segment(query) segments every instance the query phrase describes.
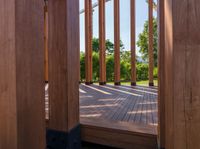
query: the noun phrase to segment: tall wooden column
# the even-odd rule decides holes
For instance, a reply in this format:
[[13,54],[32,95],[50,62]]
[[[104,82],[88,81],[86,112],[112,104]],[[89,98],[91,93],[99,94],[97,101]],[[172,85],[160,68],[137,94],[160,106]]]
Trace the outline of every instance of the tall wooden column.
[[120,4],[119,0],[114,0],[114,79],[115,85],[120,85]]
[[165,68],[164,62],[165,64],[165,50],[164,52],[165,46],[165,39],[164,26],[165,28],[164,21],[164,2],[163,0],[159,0],[158,3],[158,38],[159,36],[158,45],[158,86],[159,90],[158,91],[158,118],[159,122],[158,129],[159,146],[160,148],[164,148],[165,146],[165,96],[164,92],[165,88],[165,74],[164,72]]
[[[79,50],[79,0],[52,0],[48,2],[49,10],[49,89],[50,111],[49,125],[47,133],[47,144],[52,148],[70,148],[68,149],[80,148],[80,136],[79,113]],[[54,141],[52,143],[52,137]]]
[[92,74],[93,74],[92,71],[93,71],[92,66],[93,68],[92,59],[92,19],[93,19],[92,15],[93,11],[92,6],[92,0],[85,0],[85,69],[86,83],[87,85],[92,84],[92,77],[93,79]]
[[135,42],[135,0],[130,0],[130,7],[131,11],[129,12],[131,12],[130,17],[131,15],[131,26],[130,24],[131,28],[131,85],[134,86],[136,85],[136,57]]
[[149,86],[154,86],[153,77],[154,61],[153,42],[154,41],[153,38],[153,0],[149,0],[149,42],[148,46],[149,62]]
[[0,3],[0,71],[0,149],[45,149],[45,125],[44,102],[45,95],[44,94],[44,35],[43,37],[44,29],[44,2],[40,0],[27,0],[29,1],[19,0],[15,1],[11,0],[1,0]]
[[200,20],[200,13],[199,9],[200,5],[200,1],[196,0],[165,0],[165,57],[164,61],[165,75],[165,91],[164,95],[167,100],[165,100],[165,125],[166,130],[165,147],[167,149],[200,149],[200,137],[199,133],[200,123],[200,69],[200,36],[199,32]]
[[44,44],[45,58],[45,82],[48,82],[48,2],[49,1],[45,0],[44,13]]
[[99,84],[102,85],[106,84],[106,48],[105,31],[105,0],[99,0],[99,47],[100,53],[99,51],[100,65],[100,80]]

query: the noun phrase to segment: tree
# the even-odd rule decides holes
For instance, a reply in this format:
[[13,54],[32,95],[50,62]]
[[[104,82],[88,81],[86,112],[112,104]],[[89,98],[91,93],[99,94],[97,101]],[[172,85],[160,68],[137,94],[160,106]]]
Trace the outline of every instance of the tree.
[[[109,54],[113,54],[114,52],[114,43],[112,43],[108,38],[106,41],[106,53]],[[99,52],[99,39],[97,38],[93,38],[92,43],[94,53],[95,52]],[[124,48],[124,45],[120,39],[120,44],[121,52]]]
[[[139,34],[139,38],[137,42],[137,46],[141,49],[139,51],[142,55],[142,59],[147,62],[148,62],[148,34],[149,34],[148,30],[149,24],[148,26],[148,21],[146,21],[144,25],[144,27],[143,32]],[[158,49],[157,47],[158,45],[158,38],[157,23],[157,19],[153,18],[153,24],[154,40],[153,38],[154,42],[153,44],[154,50],[153,48],[154,52],[154,66],[157,66],[158,60],[157,61],[158,55],[158,51],[157,53]]]

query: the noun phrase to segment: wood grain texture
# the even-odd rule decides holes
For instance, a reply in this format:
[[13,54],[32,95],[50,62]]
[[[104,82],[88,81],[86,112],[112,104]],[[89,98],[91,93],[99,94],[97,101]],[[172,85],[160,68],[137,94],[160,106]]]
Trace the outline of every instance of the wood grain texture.
[[164,27],[164,2],[163,0],[159,0],[158,3],[158,37],[159,35],[158,44],[158,73],[159,77],[158,82],[158,89],[159,87],[158,94],[158,131],[158,137],[160,149],[165,147],[165,96],[164,92],[165,88],[165,71],[164,67],[165,59],[164,50],[165,46]]
[[150,127],[148,127],[140,125],[123,122],[114,123],[111,121],[93,120],[89,120],[81,119],[81,136],[83,141],[84,141],[106,145],[119,148],[134,149],[132,148],[141,149],[156,149],[157,147],[157,136],[152,131]]
[[93,13],[92,4],[92,0],[85,0],[85,70],[86,82],[88,83],[92,82],[93,68],[92,70],[93,65],[92,60],[92,43],[93,31],[92,33],[93,27],[92,29],[93,25],[92,21],[93,19]]
[[100,49],[99,56],[100,54],[99,58],[100,64],[99,62],[100,66],[100,80],[99,80],[101,83],[105,83],[106,81],[106,47],[105,26],[105,0],[99,0],[99,51]]
[[40,0],[31,0],[27,1],[21,0],[13,1],[15,0],[1,0],[0,3],[0,54],[0,131],[0,148],[3,149],[45,149],[45,134],[44,99],[44,27],[44,2]]
[[131,10],[131,15],[130,13],[131,19],[131,26],[130,24],[131,28],[131,80],[132,84],[136,84],[136,55],[135,42],[136,44],[135,39],[135,16],[136,16],[135,11],[135,0],[131,0],[130,2]]
[[53,0],[48,2],[49,8],[49,93],[50,111],[49,128],[54,130],[63,131],[67,132],[76,126],[79,122],[79,90],[78,92],[79,84],[79,0],[61,0],[57,1]]
[[154,78],[153,77],[154,61],[154,57],[153,40],[154,42],[153,37],[153,0],[149,0],[149,14],[148,12],[149,18],[149,40],[148,47],[149,63],[149,84],[152,85],[154,84],[153,81]]
[[95,121],[95,118],[116,122],[123,122],[136,123],[144,125],[148,125],[153,126],[157,129],[157,89],[155,88],[135,86],[134,87],[126,86],[119,86],[107,85],[103,86],[97,85],[92,85],[88,86],[81,84],[80,87],[80,118],[90,119]]
[[200,18],[200,10],[199,12],[200,2],[197,0],[186,0],[182,1],[178,0],[166,0],[165,3],[165,81],[167,81],[167,84],[165,84],[165,91],[166,99],[165,103],[166,129],[166,148],[175,149],[200,149],[200,141],[199,143],[200,136],[199,134],[200,120],[199,116],[200,114],[200,71],[198,68],[200,67],[200,59],[199,61],[200,53],[200,35],[198,30],[200,23],[199,16]]
[[46,0],[44,8],[44,49],[45,53],[44,51],[45,55],[45,59],[44,63],[45,67],[45,74],[44,78],[45,76],[45,81],[48,82],[48,3]]
[[114,81],[115,83],[119,83],[120,81],[120,4],[119,0],[114,0]]

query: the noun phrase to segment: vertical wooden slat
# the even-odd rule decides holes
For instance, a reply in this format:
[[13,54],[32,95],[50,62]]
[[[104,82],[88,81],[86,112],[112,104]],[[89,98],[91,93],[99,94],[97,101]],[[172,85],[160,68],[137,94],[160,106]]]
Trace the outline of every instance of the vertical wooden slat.
[[153,0],[149,0],[149,41],[148,46],[149,62],[149,84],[150,86],[154,86],[153,77],[154,61],[154,56],[153,49],[154,51],[153,44]]
[[200,78],[200,58],[200,36],[199,32],[200,20],[196,18],[200,18],[200,13],[199,9],[200,5],[200,1],[196,0],[166,0],[165,3],[165,60],[164,58],[165,66],[165,99],[165,120],[166,135],[165,142],[165,148],[176,149],[200,149],[200,137],[199,133],[200,121]]
[[44,43],[45,57],[45,82],[48,82],[48,3],[49,2],[45,1],[44,12]]
[[158,3],[158,37],[159,35],[158,44],[158,118],[159,122],[158,129],[158,137],[160,149],[165,147],[165,96],[164,92],[165,88],[165,71],[164,67],[165,57],[164,50],[165,46],[164,29],[164,2],[163,0],[159,0]]
[[100,57],[99,55],[100,61],[100,83],[98,84],[102,85],[106,84],[106,49],[105,32],[105,0],[99,0],[99,46],[100,54],[99,52]]
[[115,85],[120,85],[120,4],[119,0],[114,0],[114,79]]
[[93,37],[92,32],[92,19],[93,19],[92,15],[93,11],[92,6],[92,0],[85,0],[85,69],[86,83],[87,85],[92,84],[92,74],[93,76],[92,71],[93,71],[92,66],[93,66],[92,63],[92,35]]
[[131,85],[135,86],[136,84],[136,57],[135,42],[135,0],[130,0],[130,4],[131,8],[130,6],[131,12],[130,10],[131,14],[130,13],[131,20]]
[[44,14],[43,10],[44,6],[44,2],[40,0],[31,0],[27,1],[21,0],[13,1],[15,0],[1,0],[0,3],[0,75],[0,149],[45,149],[45,125],[44,102],[44,26]]

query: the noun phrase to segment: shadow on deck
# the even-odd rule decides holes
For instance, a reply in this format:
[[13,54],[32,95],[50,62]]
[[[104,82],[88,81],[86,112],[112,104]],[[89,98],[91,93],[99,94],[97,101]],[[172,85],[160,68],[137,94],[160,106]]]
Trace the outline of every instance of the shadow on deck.
[[152,149],[157,148],[157,89],[156,87],[144,87],[138,86],[134,87],[126,86],[116,86],[108,85],[104,86],[94,85],[87,86],[81,83],[80,88],[80,117],[82,128],[82,139],[85,141],[116,147],[123,148]]

